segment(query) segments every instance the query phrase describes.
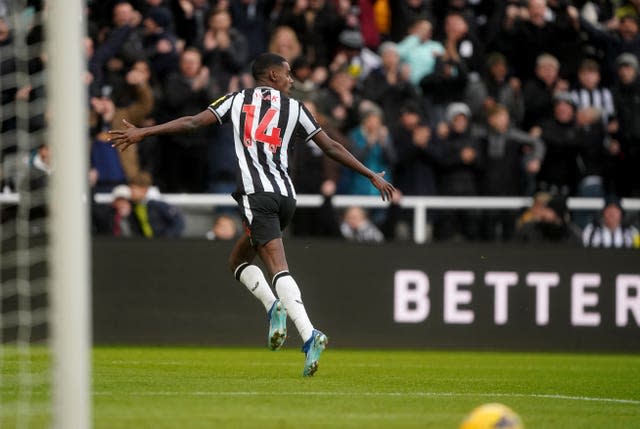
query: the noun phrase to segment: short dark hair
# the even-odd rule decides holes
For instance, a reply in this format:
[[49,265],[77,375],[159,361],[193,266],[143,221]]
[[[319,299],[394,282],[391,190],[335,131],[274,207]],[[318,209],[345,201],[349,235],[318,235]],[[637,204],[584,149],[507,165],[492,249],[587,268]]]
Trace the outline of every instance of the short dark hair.
[[264,53],[257,56],[254,60],[252,66],[252,73],[253,77],[257,80],[265,74],[271,68],[275,66],[282,66],[282,63],[286,62],[285,58],[279,55],[272,53]]

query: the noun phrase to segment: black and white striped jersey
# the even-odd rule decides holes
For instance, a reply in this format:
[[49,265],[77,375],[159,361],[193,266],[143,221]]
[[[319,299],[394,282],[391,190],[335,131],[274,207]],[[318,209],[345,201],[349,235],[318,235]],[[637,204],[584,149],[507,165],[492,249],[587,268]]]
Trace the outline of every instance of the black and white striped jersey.
[[585,88],[580,88],[574,89],[571,93],[578,109],[582,109],[592,107],[601,111],[605,125],[615,116],[615,109],[612,95],[609,89],[604,87],[600,87],[593,90],[589,90]]
[[235,151],[238,163],[238,192],[246,195],[261,192],[272,192],[295,198],[296,194],[289,173],[289,151],[291,143],[296,135],[307,141],[322,130],[303,104],[270,87],[257,87],[225,95],[211,104],[208,108],[217,118],[220,124],[232,121]]
[[637,247],[638,241],[640,241],[640,234],[634,226],[621,226],[613,230],[607,228],[597,222],[588,224],[585,228],[582,235],[583,243],[585,247],[609,248],[630,248]]

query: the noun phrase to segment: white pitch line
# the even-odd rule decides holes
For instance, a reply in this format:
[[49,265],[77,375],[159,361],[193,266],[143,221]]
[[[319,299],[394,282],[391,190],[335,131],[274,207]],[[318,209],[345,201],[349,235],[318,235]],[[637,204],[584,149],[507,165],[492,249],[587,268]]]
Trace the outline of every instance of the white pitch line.
[[[511,397],[553,399],[576,401],[601,402],[623,404],[640,405],[640,400],[565,395],[559,394],[534,394],[512,393],[472,393],[450,392],[314,392],[310,391],[294,392],[269,392],[247,391],[220,392],[208,391],[179,392],[177,391],[151,391],[149,392],[131,392],[126,395],[134,396],[230,396],[321,396],[353,396],[376,397],[495,397]],[[123,395],[119,392],[101,391],[95,391],[93,396],[106,396]]]

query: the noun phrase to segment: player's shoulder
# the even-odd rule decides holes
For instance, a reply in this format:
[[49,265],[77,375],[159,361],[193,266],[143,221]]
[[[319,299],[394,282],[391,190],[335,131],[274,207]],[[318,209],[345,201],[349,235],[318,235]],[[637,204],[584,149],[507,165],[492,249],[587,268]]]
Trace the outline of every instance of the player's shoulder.
[[216,108],[220,106],[225,102],[233,97],[239,93],[237,92],[232,92],[223,95],[219,97],[210,103],[209,107],[212,108]]

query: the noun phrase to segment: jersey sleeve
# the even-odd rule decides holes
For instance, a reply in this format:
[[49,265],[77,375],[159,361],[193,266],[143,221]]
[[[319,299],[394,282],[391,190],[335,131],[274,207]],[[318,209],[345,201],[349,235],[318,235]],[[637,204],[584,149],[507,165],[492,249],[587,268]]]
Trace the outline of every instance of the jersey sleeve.
[[321,131],[321,128],[312,115],[304,105],[300,103],[300,112],[298,120],[298,129],[300,134],[306,142],[312,138]]
[[228,121],[230,116],[232,103],[236,93],[231,93],[223,96],[217,99],[210,104],[208,108],[217,118],[219,123],[222,124]]

